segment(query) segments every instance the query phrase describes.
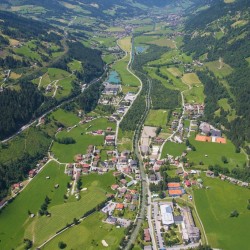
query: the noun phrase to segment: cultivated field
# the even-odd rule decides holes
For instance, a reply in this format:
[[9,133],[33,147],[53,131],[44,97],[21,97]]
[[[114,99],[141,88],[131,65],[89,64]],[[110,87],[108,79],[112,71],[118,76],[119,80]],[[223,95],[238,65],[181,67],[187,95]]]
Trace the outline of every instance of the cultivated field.
[[[195,201],[197,209],[203,223],[208,239],[209,245],[215,248],[231,250],[240,249],[249,249],[249,240],[250,222],[250,210],[247,210],[247,206],[250,195],[249,189],[244,188],[216,179],[205,177],[202,177],[205,186],[209,186],[209,189],[203,189],[195,190],[194,193]],[[235,218],[230,218],[230,214],[233,210],[237,210],[239,213],[239,217]]]
[[198,77],[195,73],[186,73],[188,74],[184,74],[182,78],[182,81],[187,84],[190,85],[196,84],[200,84],[201,83]]

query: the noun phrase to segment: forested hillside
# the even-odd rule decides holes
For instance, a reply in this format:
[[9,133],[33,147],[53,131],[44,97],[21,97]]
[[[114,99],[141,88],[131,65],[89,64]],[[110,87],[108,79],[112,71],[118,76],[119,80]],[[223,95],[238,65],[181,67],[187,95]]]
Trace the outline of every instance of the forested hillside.
[[[203,71],[199,75],[203,80],[201,81],[205,84],[206,104],[206,119],[211,120],[221,126],[233,141],[237,148],[245,145],[245,141],[250,141],[250,133],[249,129],[250,119],[250,69],[249,65],[250,51],[250,25],[249,21],[250,15],[250,2],[246,0],[238,0],[231,3],[225,3],[223,0],[215,2],[207,9],[188,19],[185,26],[186,34],[184,41],[183,50],[188,54],[192,54],[195,59],[203,61],[205,66]],[[221,99],[227,101],[227,107],[218,104]],[[217,68],[212,65],[219,64]],[[223,67],[228,69],[223,71]]]

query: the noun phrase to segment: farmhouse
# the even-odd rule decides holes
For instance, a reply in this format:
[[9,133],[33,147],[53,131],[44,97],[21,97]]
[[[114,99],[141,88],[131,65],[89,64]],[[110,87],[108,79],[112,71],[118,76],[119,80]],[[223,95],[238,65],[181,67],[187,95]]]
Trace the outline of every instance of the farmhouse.
[[123,210],[124,208],[124,204],[120,203],[119,203],[117,204],[116,205],[116,210]]

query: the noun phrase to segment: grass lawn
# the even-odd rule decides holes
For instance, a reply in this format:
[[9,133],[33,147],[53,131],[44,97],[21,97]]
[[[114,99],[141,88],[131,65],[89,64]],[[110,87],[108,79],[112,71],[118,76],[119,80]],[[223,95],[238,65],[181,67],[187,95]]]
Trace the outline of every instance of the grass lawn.
[[[250,196],[249,190],[217,179],[209,178],[204,176],[203,179],[205,186],[210,186],[210,189],[203,189],[195,190],[194,193],[195,201],[198,212],[205,228],[209,243],[214,248],[231,250],[240,249],[249,249],[250,214],[250,210],[247,210],[247,201]],[[230,214],[233,210],[237,210],[239,213],[239,218],[229,218]]]
[[53,119],[53,118],[59,122],[63,124],[67,127],[75,125],[79,123],[80,119],[77,115],[71,112],[68,112],[62,109],[59,109],[55,111],[49,116]]
[[105,31],[112,32],[123,32],[124,30],[124,28],[122,27],[111,27],[109,28]]
[[[187,158],[188,158],[190,162],[194,162],[196,166],[197,165],[198,165],[201,160],[204,164],[204,167],[208,167],[206,166],[211,165],[217,164],[224,167],[229,167],[227,168],[231,169],[237,165],[241,166],[246,162],[246,158],[244,154],[242,153],[235,153],[235,147],[229,139],[227,139],[227,143],[225,144],[214,143],[194,141],[194,135],[191,135],[189,139],[190,143],[195,146],[196,150],[197,151],[192,151],[188,153]],[[224,156],[228,159],[228,163],[224,164],[221,159],[222,156]],[[205,155],[209,155],[206,158]]]
[[[46,245],[41,249],[47,250],[51,250],[58,249],[58,242],[62,241],[66,243],[67,245],[66,249],[82,250],[83,249],[93,250],[100,249],[114,250],[117,249],[118,245],[124,234],[124,228],[117,228],[111,225],[103,223],[102,221],[106,216],[100,212],[99,212],[92,215],[87,218],[80,224],[66,231],[54,239]],[[102,244],[102,240],[106,241],[109,247],[104,247]]]
[[187,84],[190,85],[196,84],[200,84],[201,83],[198,77],[195,73],[186,73],[188,74],[184,74],[182,78],[182,81]]
[[[114,131],[115,129],[116,124],[108,121],[106,118],[102,118],[94,120],[93,121],[83,125],[79,125],[68,132],[67,131],[63,131],[57,135],[58,138],[67,137],[71,137],[77,142],[74,144],[60,144],[56,142],[55,141],[52,147],[52,151],[59,160],[60,161],[65,163],[72,162],[75,155],[80,153],[85,154],[88,146],[91,145],[99,146],[104,144],[104,136],[94,136],[90,134],[86,134],[86,132],[90,132],[99,129],[106,130],[107,127],[112,127]],[[91,126],[89,129],[87,127]]]
[[167,141],[164,145],[161,156],[161,158],[165,158],[167,154],[173,155],[174,157],[179,156],[183,153],[183,151],[187,148],[185,144],[181,143],[183,144],[176,143],[169,141]]
[[168,111],[164,110],[150,110],[150,111],[147,117],[145,122],[145,126],[156,126],[154,127],[164,126],[166,125],[166,121],[168,113]]
[[103,59],[105,63],[110,64],[114,62],[116,58],[113,54],[108,54],[106,55],[105,55],[101,58]]

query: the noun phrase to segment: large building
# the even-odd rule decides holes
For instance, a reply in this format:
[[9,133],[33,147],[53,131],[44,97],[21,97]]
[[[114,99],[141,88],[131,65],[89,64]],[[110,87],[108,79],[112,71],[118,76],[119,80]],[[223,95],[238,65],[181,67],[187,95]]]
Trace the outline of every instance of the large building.
[[163,225],[168,225],[166,226],[173,224],[174,224],[173,212],[172,207],[170,204],[162,204],[161,206],[160,204],[161,216]]
[[188,207],[184,207],[182,210],[183,219],[182,228],[182,236],[184,241],[187,242],[193,242],[191,243],[198,242],[200,239],[200,231],[195,225],[190,208]]

